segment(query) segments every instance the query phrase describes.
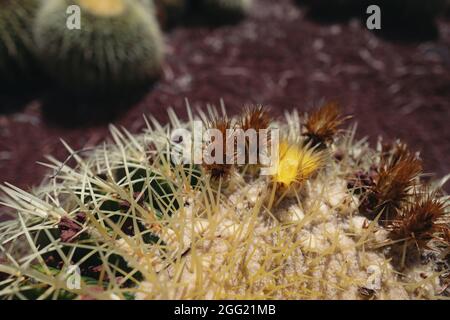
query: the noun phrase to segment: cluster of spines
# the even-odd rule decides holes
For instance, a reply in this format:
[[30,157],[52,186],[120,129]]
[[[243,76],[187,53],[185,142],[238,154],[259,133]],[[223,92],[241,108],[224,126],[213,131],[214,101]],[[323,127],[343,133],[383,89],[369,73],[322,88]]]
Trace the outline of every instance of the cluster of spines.
[[[223,116],[212,120],[208,125],[208,128],[217,130],[221,133],[222,141],[215,141],[214,139],[205,145],[207,149],[209,146],[217,144],[221,150],[220,151],[222,156],[218,163],[214,162],[213,159],[204,159],[206,160],[203,166],[206,172],[208,172],[212,179],[217,180],[221,179],[225,179],[229,177],[234,167],[235,157],[236,156],[235,151],[231,154],[227,153],[227,147],[233,137],[229,131],[237,128],[227,116]],[[215,150],[213,150],[209,156],[216,158]]]
[[384,223],[394,217],[406,202],[411,192],[416,184],[419,177],[422,172],[422,161],[412,154],[406,153],[400,155],[396,152],[393,157],[386,160],[382,160],[377,169],[373,183],[370,187],[362,204],[363,209],[370,215],[375,216],[380,215],[380,222]]
[[[263,138],[262,134],[263,130],[268,130],[270,125],[271,119],[270,113],[261,105],[256,106],[246,107],[243,113],[238,117],[237,121],[233,122],[227,116],[217,117],[209,122],[207,125],[209,129],[217,129],[221,134],[223,140],[219,142],[223,147],[222,153],[223,153],[223,163],[204,164],[203,166],[205,170],[213,179],[224,178],[228,178],[230,174],[235,167],[235,163],[239,153],[242,152],[245,160],[245,164],[248,164],[250,156],[250,151],[248,138],[245,141],[245,145],[242,150],[236,147],[236,135],[232,134],[238,130],[242,130],[242,132],[249,130],[255,130],[257,142],[256,154],[260,152],[260,141],[264,141],[270,144],[270,137],[267,133]],[[233,154],[227,154],[227,147],[229,144],[233,144]],[[263,147],[270,147],[266,146],[263,142]],[[254,165],[258,168],[258,163]],[[212,140],[208,143],[214,143]]]
[[448,236],[449,232],[448,209],[448,205],[438,189],[429,186],[421,182],[422,168],[422,162],[418,155],[411,153],[405,143],[396,142],[395,144],[383,144],[378,162],[373,164],[368,172],[360,171],[351,178],[348,186],[351,191],[360,195],[360,213],[373,220],[377,220],[379,224],[389,231],[388,236],[392,242],[392,246],[401,248],[403,257],[402,266],[404,266],[406,255],[415,255],[433,247],[432,243],[448,248],[450,244]]
[[[158,234],[183,200],[180,194],[178,184],[167,175],[161,175],[146,167],[163,165],[173,171],[173,167],[160,153],[159,158],[145,159],[147,165],[137,161],[123,160],[113,164],[113,175],[102,173],[91,179],[87,179],[90,185],[71,191],[75,193],[81,206],[73,215],[63,216],[54,226],[38,232],[46,236],[40,240],[39,250],[47,248],[49,243],[61,242],[64,254],[82,267],[82,272],[86,282],[92,283],[100,279],[107,284],[105,270],[98,270],[98,266],[115,265],[118,273],[126,276],[128,282],[120,284],[127,286],[138,281],[147,270],[142,268],[134,269],[136,265],[135,257],[101,250],[105,244],[91,235],[87,226],[92,223],[96,224],[105,239],[112,241],[126,238],[133,246],[135,241],[154,246],[167,256],[167,245]],[[384,151],[371,176],[364,184],[360,197],[373,199],[368,206],[360,208],[362,214],[366,208],[373,210],[390,232],[390,237],[395,241],[406,241],[410,244],[416,244],[420,248],[425,248],[430,240],[438,240],[445,245],[448,241],[449,231],[445,219],[447,206],[435,193],[424,190],[418,191],[418,180],[421,170],[421,164],[417,156],[410,153],[404,145],[396,145],[395,147]],[[300,131],[298,141],[281,140],[280,157],[278,171],[269,178],[275,191],[285,192],[289,189],[296,189],[315,174],[324,164],[324,147],[329,148],[337,131],[336,119],[344,119],[340,115],[325,117],[326,121],[317,128],[329,127],[333,130],[313,130],[311,125],[303,129],[321,137],[321,148],[305,140]],[[208,127],[217,129],[222,133],[226,143],[228,138],[226,130],[231,128],[254,129],[269,128],[272,119],[265,109],[259,106],[247,109],[235,122],[224,116],[211,119]],[[231,179],[231,169],[227,167],[220,168],[204,166],[204,170],[214,179]],[[56,259],[51,255],[45,255],[46,267],[54,274],[62,273],[62,262],[66,263],[68,259]],[[199,176],[200,188],[205,188],[204,178]],[[94,265],[90,259],[84,264],[87,254],[96,260]],[[315,114],[335,114],[318,109]],[[144,217],[135,216],[138,211],[147,213]],[[113,189],[114,193],[101,191],[102,188]],[[114,271],[108,270],[108,276],[114,278]],[[138,245],[134,253],[142,254]],[[269,202],[269,208],[274,203],[272,198]],[[316,118],[315,122],[319,124],[321,119]],[[134,268],[129,268],[128,261],[132,264]],[[115,137],[117,142],[123,139]],[[151,143],[151,150],[155,148]]]
[[429,248],[429,244],[431,240],[437,241],[447,246],[449,245],[448,238],[449,230],[448,221],[445,221],[445,216],[447,212],[448,205],[439,195],[436,191],[432,192],[425,188],[425,190],[415,190],[411,200],[402,211],[393,218],[388,227],[390,231],[390,237],[394,240],[401,240],[419,249]]
[[[325,150],[330,146],[340,127],[348,118],[341,115],[339,107],[334,103],[324,105],[314,112],[305,123],[298,124],[305,128],[294,141],[286,137],[281,137],[278,146],[278,160],[270,177],[271,190],[267,196],[269,209],[274,203],[274,199],[278,193],[278,204],[286,194],[300,188],[306,181],[312,177],[325,165],[327,156],[329,152]],[[269,131],[272,120],[270,113],[262,106],[254,106],[246,108],[235,123],[226,118],[219,118],[210,123],[209,128],[217,129],[222,133],[223,141],[222,141],[224,160],[228,157],[235,161],[236,154],[226,154],[225,147],[233,137],[226,133],[226,129],[256,130],[258,146],[257,152],[261,152],[260,147],[260,141],[266,141],[265,149],[269,151],[271,143]],[[203,165],[207,173],[214,178],[230,179],[230,172],[235,168],[234,164],[224,164]],[[250,152],[247,139],[244,151],[245,160],[248,161]],[[261,164],[256,164],[251,172],[256,175]],[[266,133],[263,137],[262,132]]]
[[[305,129],[303,134],[304,138],[299,136],[296,142],[290,141],[286,138],[282,138],[279,144],[279,161],[282,167],[288,163],[293,165],[287,166],[297,172],[290,172],[288,176],[292,175],[292,179],[284,179],[282,173],[278,172],[274,177],[274,181],[287,186],[305,180],[321,167],[325,153],[321,152],[331,143],[338,132],[338,128],[345,122],[346,117],[342,117],[336,104],[325,104],[311,115],[303,125]],[[234,159],[237,154],[227,155],[225,147],[231,138],[226,130],[241,129],[244,131],[250,130],[254,130],[257,135],[258,146],[260,146],[260,140],[264,139],[270,146],[270,135],[260,136],[261,132],[268,132],[263,130],[269,130],[270,124],[272,120],[270,113],[262,106],[255,106],[251,107],[247,107],[235,123],[231,121],[226,117],[219,118],[210,122],[209,128],[216,129],[222,133],[223,140],[221,144],[224,146],[223,154]],[[226,177],[230,170],[230,165],[225,164],[204,165],[204,168],[215,177]],[[245,152],[245,159],[249,158],[249,151],[246,145]]]
[[304,127],[303,135],[305,136],[305,141],[315,147],[322,149],[326,148],[327,144],[332,143],[342,124],[349,118],[341,115],[338,105],[332,102],[324,105],[309,115]]

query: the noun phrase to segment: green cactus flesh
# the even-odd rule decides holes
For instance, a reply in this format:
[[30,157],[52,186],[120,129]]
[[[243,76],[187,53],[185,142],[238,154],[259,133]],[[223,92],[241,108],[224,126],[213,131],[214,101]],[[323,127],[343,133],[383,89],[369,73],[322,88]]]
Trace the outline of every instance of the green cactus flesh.
[[[160,71],[163,53],[162,40],[159,28],[153,14],[139,2],[127,0],[103,0],[96,2],[92,0],[50,0],[46,2],[38,13],[35,30],[35,37],[40,57],[49,73],[61,84],[67,89],[73,91],[105,91],[112,88],[124,89],[146,83],[157,77]],[[81,13],[81,29],[69,29],[66,25],[68,17],[66,10],[70,4],[80,5]]]
[[32,52],[34,48],[32,33],[32,24],[38,5],[37,0],[24,0],[20,1],[8,0],[0,0],[0,83],[10,85],[16,84],[27,77],[31,72],[30,68],[33,68],[33,57]]

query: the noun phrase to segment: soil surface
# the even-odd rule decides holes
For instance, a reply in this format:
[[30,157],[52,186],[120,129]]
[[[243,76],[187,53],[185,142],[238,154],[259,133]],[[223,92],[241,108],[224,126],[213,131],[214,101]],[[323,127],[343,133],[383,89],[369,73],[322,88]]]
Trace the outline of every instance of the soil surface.
[[75,149],[86,148],[98,144],[108,138],[108,123],[126,127],[130,132],[140,132],[144,125],[143,114],[151,115],[163,122],[167,121],[166,109],[171,105],[180,115],[185,115],[185,98],[189,99],[190,105],[204,107],[207,103],[218,104],[222,98],[229,113],[238,113],[245,104],[263,104],[271,107],[275,116],[282,116],[285,110],[296,108],[305,111],[327,100],[338,101],[346,113],[352,114],[359,125],[358,132],[360,137],[368,135],[373,143],[378,135],[391,139],[400,138],[422,154],[426,171],[442,177],[450,171],[450,21],[439,20],[440,39],[434,41],[401,43],[386,40],[373,34],[357,19],[336,23],[319,22],[308,17],[303,9],[288,0],[257,0],[248,18],[237,24],[222,27],[190,26],[177,27],[166,34],[167,57],[162,78],[146,91],[119,102],[100,101],[100,116],[94,101],[74,103],[73,97],[65,96],[46,81],[41,81],[41,88],[15,95],[0,94],[0,181],[6,181],[25,189],[38,185],[48,171],[35,162],[45,161],[44,156],[50,154],[64,161],[68,154],[60,141],[60,137]]

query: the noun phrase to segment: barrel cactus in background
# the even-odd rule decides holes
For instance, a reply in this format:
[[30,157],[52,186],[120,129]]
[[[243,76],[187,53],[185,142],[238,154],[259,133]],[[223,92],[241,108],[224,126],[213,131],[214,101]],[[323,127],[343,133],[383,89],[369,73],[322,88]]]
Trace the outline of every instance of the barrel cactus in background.
[[339,18],[343,17],[346,18],[350,17],[354,15],[361,15],[365,13],[364,5],[366,0],[335,0],[331,1],[327,0],[296,0],[298,3],[307,5],[309,9],[311,14],[315,17],[335,18]]
[[[247,109],[244,114],[231,118],[212,109],[194,116],[188,108],[189,122],[183,122],[169,109],[170,124],[162,125],[152,118],[146,121],[149,128],[143,134],[135,136],[112,127],[112,142],[82,154],[67,147],[78,163],[74,168],[51,157],[48,165],[54,172],[35,192],[29,193],[8,184],[1,187],[4,193],[2,202],[17,212],[17,220],[0,223],[0,298],[9,299],[277,299],[383,299],[438,298],[449,294],[449,200],[440,188],[448,178],[426,185],[421,180],[421,159],[400,142],[388,144],[380,142],[374,151],[365,140],[355,140],[355,126],[342,130],[346,117],[340,116],[336,104],[329,104],[308,116],[302,116],[296,111],[286,114],[285,120],[274,121],[262,107]],[[172,150],[190,150],[197,142],[205,153],[214,141],[207,136],[195,140],[195,129],[211,128],[223,133],[228,128],[280,130],[280,141],[274,168],[263,175],[260,167],[248,170],[249,164],[188,164],[176,161],[168,156]],[[184,129],[183,140],[172,134],[174,129]],[[246,143],[243,151],[247,160],[250,145]],[[224,155],[233,158],[239,155],[232,151]],[[259,141],[265,137],[261,131],[257,131]],[[273,146],[276,141],[269,138],[268,145]],[[221,135],[224,143],[230,137]],[[191,141],[187,132],[194,133]]]
[[364,21],[368,17],[366,13],[367,9],[370,5],[378,5],[381,9],[381,30],[376,30],[376,32],[395,39],[414,40],[424,40],[434,38],[438,36],[438,31],[434,20],[443,12],[446,0],[432,0],[428,1],[414,0],[336,0],[332,1],[322,0],[295,0],[301,4],[305,4],[312,16],[321,19],[347,19],[353,17],[361,17]]
[[38,6],[38,0],[26,0],[20,1],[0,0],[0,84],[9,86],[14,84],[21,83],[30,76],[33,71],[33,54],[34,46],[32,34],[33,22]]
[[366,0],[336,0],[332,1],[324,0],[296,0],[298,3],[306,5],[309,9],[312,15],[318,17],[346,17],[357,16],[366,17],[366,9],[371,5],[377,5],[381,7],[383,24],[386,23],[386,27],[398,27],[419,29],[425,24],[433,23],[435,18],[443,11],[446,0],[433,0],[429,1],[411,0],[376,0],[372,1]]
[[211,19],[218,19],[218,22],[223,21],[236,20],[241,18],[247,14],[252,4],[252,0],[199,0],[198,5],[201,12]]
[[177,24],[181,23],[184,17],[187,12],[189,0],[138,0],[149,8],[154,12],[155,12],[161,25],[165,28],[169,28]]
[[438,31],[436,25],[436,19],[444,10],[446,0],[432,0],[428,1],[414,0],[379,0],[375,1],[367,1],[367,5],[375,4],[380,6],[382,15],[382,27],[381,32],[395,36],[399,35],[406,38],[419,39],[431,39],[438,36]]
[[428,1],[412,0],[378,0],[369,2],[371,4],[376,4],[380,6],[383,13],[392,19],[396,19],[403,22],[408,21],[411,25],[418,21],[433,21],[442,11],[445,5],[446,0],[432,0]]
[[187,10],[187,0],[155,0],[155,4],[158,9],[158,14],[164,26],[170,27],[180,22]]
[[[153,13],[150,9],[138,1],[124,0],[49,0],[44,3],[37,16],[34,33],[39,56],[42,60],[45,68],[65,89],[76,92],[102,92],[114,88],[121,91],[130,87],[138,86],[158,77],[160,72],[163,55],[163,43],[161,33]],[[66,26],[68,15],[65,10],[72,4],[78,5],[81,10],[81,28],[71,30]]]

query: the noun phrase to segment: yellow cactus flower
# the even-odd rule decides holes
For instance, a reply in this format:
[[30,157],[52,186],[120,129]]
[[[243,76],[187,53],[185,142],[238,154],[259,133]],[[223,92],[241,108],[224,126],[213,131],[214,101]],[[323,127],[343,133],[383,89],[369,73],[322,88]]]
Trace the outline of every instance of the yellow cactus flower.
[[294,183],[300,183],[311,177],[323,164],[323,158],[321,153],[316,152],[312,149],[307,147],[303,147],[284,141],[280,143],[279,150],[280,155],[277,170],[273,178],[273,181],[282,185],[288,187]]
[[121,14],[126,8],[125,4],[123,0],[78,0],[82,7],[95,14],[103,16],[115,16]]

